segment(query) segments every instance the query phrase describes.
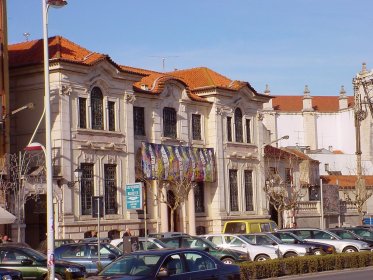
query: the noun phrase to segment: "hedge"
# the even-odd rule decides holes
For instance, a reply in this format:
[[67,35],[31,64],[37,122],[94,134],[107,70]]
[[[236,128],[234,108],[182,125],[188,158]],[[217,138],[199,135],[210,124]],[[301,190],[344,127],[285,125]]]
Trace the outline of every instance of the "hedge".
[[349,268],[358,268],[362,267],[373,266],[373,252],[361,252],[357,253],[345,253],[316,256],[308,256],[270,260],[259,262],[246,262],[240,263],[241,279],[256,279],[271,278],[290,275],[297,275],[324,271],[348,269]]

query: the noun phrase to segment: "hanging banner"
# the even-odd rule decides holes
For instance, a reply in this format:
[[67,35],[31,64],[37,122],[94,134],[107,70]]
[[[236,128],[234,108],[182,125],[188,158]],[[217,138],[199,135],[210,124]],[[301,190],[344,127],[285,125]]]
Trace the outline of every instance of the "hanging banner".
[[141,161],[143,174],[146,179],[159,179],[171,181],[186,177],[192,181],[199,182],[214,182],[215,168],[214,152],[213,148],[199,148],[158,144],[148,143],[142,142],[142,159]]

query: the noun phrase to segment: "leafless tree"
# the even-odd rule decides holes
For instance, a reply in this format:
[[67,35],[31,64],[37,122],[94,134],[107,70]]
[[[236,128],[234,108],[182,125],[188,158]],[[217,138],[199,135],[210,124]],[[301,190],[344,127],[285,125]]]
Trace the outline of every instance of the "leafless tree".
[[295,213],[299,203],[304,195],[304,191],[301,186],[300,179],[301,178],[299,165],[301,161],[297,156],[287,151],[269,146],[265,146],[265,165],[264,169],[266,173],[265,176],[265,184],[263,188],[269,202],[278,213],[278,226],[283,228],[283,215],[285,210],[290,210]]
[[40,194],[43,192],[45,180],[45,160],[43,152],[28,152],[26,151],[13,154],[8,154],[4,155],[4,163],[1,167],[0,188],[1,193],[7,198],[8,203],[7,207],[17,218],[17,222],[18,234],[17,239],[19,243],[21,241],[20,230],[20,226],[24,221],[24,207],[27,201],[31,199],[37,200]]
[[366,202],[373,194],[372,190],[367,190],[366,186],[365,185],[365,180],[363,176],[360,177],[362,178],[358,178],[355,184],[356,185],[349,188],[347,188],[343,189],[343,192],[346,202],[350,203],[356,207],[359,215],[359,221],[361,225],[363,222],[364,211],[364,206]]

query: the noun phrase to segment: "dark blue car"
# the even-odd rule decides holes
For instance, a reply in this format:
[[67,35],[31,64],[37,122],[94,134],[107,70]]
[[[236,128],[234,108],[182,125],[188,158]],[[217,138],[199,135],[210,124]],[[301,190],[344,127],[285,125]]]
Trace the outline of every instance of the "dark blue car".
[[236,280],[240,280],[240,269],[238,265],[225,264],[206,252],[198,249],[180,248],[182,249],[163,249],[144,251],[137,251],[124,255],[107,266],[96,276],[89,277],[90,280],[124,280],[135,279],[140,280],[151,279],[173,279],[177,280],[196,279]]

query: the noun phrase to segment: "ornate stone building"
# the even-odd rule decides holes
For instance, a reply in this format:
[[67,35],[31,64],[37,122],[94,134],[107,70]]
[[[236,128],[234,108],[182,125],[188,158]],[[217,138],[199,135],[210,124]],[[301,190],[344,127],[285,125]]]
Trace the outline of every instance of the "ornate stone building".
[[[188,200],[176,212],[176,230],[192,233],[220,231],[224,221],[229,219],[255,217],[269,217],[267,205],[263,191],[264,175],[260,165],[263,142],[262,116],[259,112],[270,99],[267,95],[259,94],[249,83],[231,80],[205,67],[163,73],[119,65],[108,56],[88,50],[62,37],[49,38],[52,127],[52,142],[54,177],[56,238],[83,238],[85,232],[97,228],[97,218],[92,217],[92,196],[103,196],[104,217],[100,220],[102,236],[118,236],[127,226],[136,234],[144,234],[145,222],[149,232],[167,231],[169,227],[169,211],[166,205],[155,200],[151,193],[163,187],[153,183],[146,200],[147,210],[147,220],[143,211],[126,209],[125,185],[136,182],[136,154],[146,145],[161,147],[167,153],[154,156],[155,162],[160,160],[169,168],[170,156],[182,149],[200,149],[200,155],[207,151],[213,151],[213,158],[205,157],[196,160],[203,162],[197,171],[214,170],[213,181],[202,176],[188,196]],[[35,103],[35,110],[20,113],[15,116],[12,133],[12,152],[20,151],[28,143],[37,126],[43,111],[43,73],[42,40],[36,40],[9,46],[11,103],[15,106],[31,101]],[[26,232],[37,219],[33,214],[38,205],[30,202],[26,207]],[[44,143],[45,135],[44,123],[40,124],[34,141]],[[26,241],[35,244],[37,237],[43,235],[45,226],[40,224],[34,225],[35,239]],[[73,173],[78,168],[83,170],[83,178],[77,183]],[[43,192],[38,195],[43,200]]]

